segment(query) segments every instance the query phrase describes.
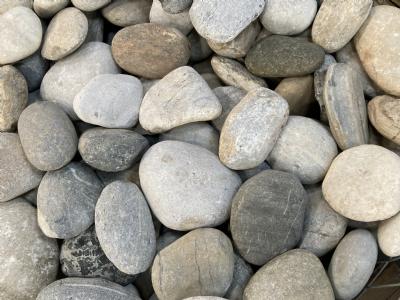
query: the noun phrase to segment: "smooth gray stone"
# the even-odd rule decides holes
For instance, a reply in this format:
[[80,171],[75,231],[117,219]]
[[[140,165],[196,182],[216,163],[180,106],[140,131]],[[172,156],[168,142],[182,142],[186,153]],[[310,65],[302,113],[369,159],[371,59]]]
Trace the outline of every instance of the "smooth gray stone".
[[93,11],[97,10],[110,3],[113,0],[71,0],[72,4],[79,9],[83,11]]
[[153,86],[158,82],[161,80],[157,79],[148,79],[142,78],[139,80],[141,80],[143,87],[143,95],[145,95],[150,89]]
[[121,181],[115,181],[104,188],[99,198],[96,206],[95,221],[96,232],[102,249],[113,264],[120,270],[125,273],[134,275],[143,272],[151,266],[156,250],[156,240],[155,231],[150,211],[145,198],[139,188],[133,183]]
[[368,118],[366,105],[364,97],[362,84],[358,74],[350,65],[340,63],[338,64],[333,64],[328,68],[325,79],[323,96],[326,113],[328,118],[331,131],[339,147],[343,150],[356,146],[368,143]]
[[106,172],[98,170],[96,170],[97,175],[103,183],[105,185],[107,185],[117,180],[128,181],[135,183],[136,185],[140,187],[139,172],[139,163],[136,163],[130,168],[126,170],[118,172]]
[[124,286],[125,290],[127,291],[133,296],[140,298],[140,296],[139,292],[136,287],[132,284],[127,284],[129,285]]
[[191,62],[198,62],[203,60],[210,56],[213,52],[211,48],[209,46],[207,42],[207,40],[202,37],[194,30],[192,30],[192,31],[188,36],[189,41],[191,46],[191,54],[190,58]]
[[101,247],[95,231],[94,225],[77,236],[69,239],[64,240],[61,248],[60,257],[61,270],[66,276],[71,277],[100,278],[106,279],[117,283],[123,285],[133,282],[134,276],[123,273],[108,259]]
[[113,59],[110,46],[104,43],[98,42],[90,42],[82,46],[74,53],[54,64],[45,75],[41,84],[41,97],[45,100],[57,103],[75,120],[77,117],[73,110],[73,101],[76,95],[91,79],[101,74],[116,74],[120,71]]
[[324,255],[336,246],[345,234],[347,225],[347,219],[332,209],[323,197],[321,186],[312,186],[306,190],[310,200],[307,208],[305,217],[303,235],[299,245],[299,248],[305,249],[313,253],[319,257]]
[[36,218],[36,209],[24,200],[17,198],[12,201],[0,204],[0,299],[5,300],[14,300],[18,299],[29,300],[35,300],[37,295],[41,289],[55,280],[57,275],[59,251],[56,240],[50,239],[43,234],[38,226]]
[[76,153],[78,140],[74,126],[68,117],[58,105],[47,101],[39,101],[28,106],[22,113],[18,122],[18,130],[22,146],[27,157],[30,163],[40,170],[48,171],[58,169],[68,164],[72,159]]
[[261,266],[276,256],[296,246],[302,235],[304,218],[308,200],[306,192],[300,182],[294,175],[280,171],[270,170],[266,170],[256,175],[245,182],[240,188],[233,199],[231,212],[230,227],[234,242],[241,256],[248,262]]
[[23,151],[18,134],[14,133],[0,133],[0,180],[1,184],[0,193],[0,202],[8,201],[25,193],[37,187],[42,179],[43,173],[32,166],[27,159]]
[[197,72],[201,74],[208,73],[214,73],[214,71],[211,65],[211,59],[207,59],[201,62],[196,63],[198,64],[193,65],[193,67]]
[[118,26],[122,27],[126,27],[132,25],[140,24],[149,22],[149,15],[152,3],[152,0],[134,0],[136,1],[128,0],[115,0],[102,9],[102,15],[111,23]]
[[25,199],[27,201],[32,205],[35,207],[36,207],[37,201],[37,189],[34,189],[22,195],[21,198]]
[[163,234],[157,239],[156,250],[157,253],[161,252],[160,251],[168,246],[183,236],[185,233],[177,231],[168,231]]
[[41,44],[43,31],[42,29],[42,25],[38,16],[30,9],[26,7],[18,6],[12,8],[0,15],[0,65],[12,64],[31,55],[38,50]]
[[263,171],[271,169],[271,167],[264,161],[259,165],[253,168],[244,170],[240,170],[238,173],[242,180],[244,182],[254,176],[262,172]]
[[205,73],[201,74],[201,76],[207,83],[210,88],[213,89],[217,87],[219,87],[223,85],[221,81],[217,75],[213,73]]
[[244,292],[244,299],[249,300],[287,299],[292,299],[305,300],[314,299],[335,300],[334,293],[328,277],[322,264],[318,258],[310,252],[302,249],[296,249],[287,252],[275,258],[262,267],[251,279]]
[[101,15],[101,14],[94,12],[92,13],[87,13],[85,14],[87,18],[88,22],[88,31],[84,43],[95,42],[102,42],[104,37],[104,20]]
[[240,177],[221,163],[216,155],[202,147],[178,141],[165,141],[156,144],[149,149],[141,160],[139,172],[141,185],[154,215],[167,227],[176,230],[185,231],[201,227],[213,227],[221,224],[228,219],[232,198],[241,183]]
[[201,295],[218,296],[223,296],[229,287],[233,278],[234,264],[234,256],[232,246],[229,239],[225,234],[218,230],[213,228],[203,228],[191,231],[159,252],[155,258],[152,269],[152,281],[156,295],[161,300],[180,300],[188,297]]
[[[242,300],[244,290],[248,282],[253,275],[253,271],[250,265],[245,262],[243,258],[241,258],[238,254],[234,253],[235,260],[233,276],[232,282],[228,290],[225,295],[225,299],[236,300]],[[204,300],[208,299],[206,296]]]
[[33,8],[35,12],[39,17],[44,18],[49,18],[53,16],[58,12],[64,8],[69,4],[70,0],[34,0],[33,3]]
[[333,255],[329,266],[328,273],[330,279],[335,293],[336,299],[351,299],[357,296],[367,283],[374,270],[377,261],[378,249],[376,241],[373,235],[368,231],[364,229],[358,229],[350,232],[343,238],[337,247]]
[[39,89],[37,90],[32,92],[28,94],[28,102],[27,106],[28,106],[36,102],[41,101],[42,101],[42,99],[40,95],[40,91]]
[[223,43],[231,41],[262,13],[265,4],[265,0],[195,0],[190,9],[190,17],[194,27],[198,33],[206,39],[216,42]]
[[39,51],[14,65],[22,74],[25,78],[27,82],[29,92],[35,91],[40,88],[40,85],[42,80],[50,66],[48,61],[41,56],[40,51]]
[[91,299],[100,300],[141,300],[139,297],[135,296],[129,291],[120,285],[104,279],[96,278],[65,278],[56,281],[49,285],[41,291],[36,300],[64,300],[68,299],[79,300],[87,300]]
[[162,4],[162,8],[167,12],[173,14],[179,13],[187,9],[189,9],[192,4],[193,0],[160,0],[160,1]]
[[28,8],[32,8],[33,2],[33,0],[2,0],[0,3],[0,14],[2,14],[6,12],[8,10],[14,7],[21,6],[27,7]]
[[93,170],[84,164],[76,162],[73,162],[58,170],[47,172],[40,183],[37,196],[38,220],[39,226],[46,236],[61,239],[66,239],[74,237],[81,233],[92,225],[94,221],[94,212],[97,200],[102,190],[103,186]]
[[109,172],[116,172],[125,170],[133,166],[143,152],[148,147],[148,142],[145,137],[133,131],[125,129],[105,129],[98,127],[86,131],[82,134],[79,140],[78,150],[84,161],[92,167],[99,170]]

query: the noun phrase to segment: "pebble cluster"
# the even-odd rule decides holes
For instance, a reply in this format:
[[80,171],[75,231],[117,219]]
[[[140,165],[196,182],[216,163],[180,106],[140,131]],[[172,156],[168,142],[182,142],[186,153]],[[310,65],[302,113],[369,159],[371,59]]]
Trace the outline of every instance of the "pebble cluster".
[[21,0],[0,0],[0,300],[182,300],[353,299],[362,291],[374,270],[379,252],[389,257],[400,256],[400,0]]

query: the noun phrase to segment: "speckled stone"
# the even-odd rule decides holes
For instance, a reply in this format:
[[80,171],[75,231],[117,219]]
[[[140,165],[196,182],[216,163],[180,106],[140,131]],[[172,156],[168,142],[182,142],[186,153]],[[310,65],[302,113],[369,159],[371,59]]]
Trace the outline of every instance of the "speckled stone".
[[111,23],[118,26],[123,27],[139,24],[145,23],[149,22],[149,15],[152,3],[152,0],[137,0],[133,1],[129,0],[114,0],[114,1],[102,9],[102,15]]
[[110,3],[112,1],[110,0],[73,0],[71,1],[74,6],[83,11],[93,11],[97,10]]
[[296,249],[287,252],[275,258],[262,267],[251,279],[244,292],[244,299],[249,300],[286,299],[296,299],[300,300],[319,299],[333,300],[335,299],[331,284],[322,264],[317,257],[310,252],[300,249]]
[[191,231],[158,253],[154,261],[152,269],[152,283],[157,296],[161,300],[178,300],[197,295],[223,296],[231,283],[234,269],[234,256],[231,243],[228,237],[219,230],[211,228],[204,228]]
[[219,156],[221,161],[230,168],[237,170],[249,169],[255,167],[267,158],[278,138],[280,133],[288,118],[289,108],[287,103],[284,99],[274,92],[266,88],[258,88],[250,92],[232,109],[224,123],[221,133],[220,139]]
[[40,85],[43,78],[50,66],[48,61],[41,56],[40,51],[37,51],[36,53],[23,60],[18,62],[15,66],[22,74],[24,76],[27,83],[29,92],[32,92],[40,88]]
[[187,9],[189,9],[192,4],[193,0],[160,0],[160,1],[162,4],[163,9],[167,12],[173,14],[179,13]]
[[231,211],[230,226],[234,242],[241,256],[247,261],[253,264],[261,266],[274,257],[294,247],[299,241],[302,235],[304,216],[308,200],[306,193],[299,180],[293,175],[284,172],[272,170],[268,170],[260,173],[251,178],[244,183],[234,197]]
[[68,0],[56,0],[58,1],[50,0],[34,0],[33,3],[33,7],[35,12],[39,17],[44,18],[49,18],[53,16],[68,5],[70,1]]
[[27,7],[28,8],[32,8],[33,2],[33,0],[2,0],[0,4],[0,14],[2,14],[6,12],[8,10],[14,7],[21,6]]
[[12,201],[0,204],[0,298],[3,300],[35,300],[37,295],[41,289],[55,280],[57,275],[59,251],[56,240],[50,239],[43,235],[37,224],[36,215],[36,209],[34,208],[24,200],[19,198]]
[[72,159],[76,153],[78,140],[74,126],[68,117],[60,107],[53,103],[45,101],[40,101],[32,104],[23,111],[18,122],[18,130],[22,146],[27,157],[30,163],[38,169],[46,171],[58,169],[68,164]]
[[173,70],[186,64],[190,57],[190,44],[188,39],[177,29],[153,23],[147,23],[126,27],[117,32],[112,41],[112,53],[115,60],[120,67],[126,71],[132,74],[152,79],[156,79],[161,78]]
[[350,219],[358,221],[368,222],[388,219],[400,211],[400,159],[398,155],[382,147],[374,145],[361,145],[344,151],[335,158],[325,178],[322,186],[324,197],[333,209],[342,215]]

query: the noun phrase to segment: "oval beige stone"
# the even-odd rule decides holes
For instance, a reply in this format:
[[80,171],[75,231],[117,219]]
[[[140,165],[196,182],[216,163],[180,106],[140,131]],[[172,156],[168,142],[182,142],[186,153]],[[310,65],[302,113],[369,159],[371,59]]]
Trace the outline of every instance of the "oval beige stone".
[[380,248],[384,254],[390,257],[395,257],[400,255],[400,213],[391,218],[380,223],[378,227],[377,237]]

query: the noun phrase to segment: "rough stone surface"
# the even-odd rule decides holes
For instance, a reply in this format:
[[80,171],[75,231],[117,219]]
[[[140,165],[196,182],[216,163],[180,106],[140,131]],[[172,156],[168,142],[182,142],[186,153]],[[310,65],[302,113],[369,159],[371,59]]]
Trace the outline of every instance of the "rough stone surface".
[[115,181],[105,187],[100,196],[96,206],[95,223],[97,235],[102,249],[113,264],[120,270],[128,274],[137,274],[143,272],[150,267],[154,257],[156,248],[156,237],[150,211],[145,198],[139,188],[133,183],[121,181]]
[[152,23],[146,23],[127,27],[118,31],[112,41],[112,53],[115,60],[120,67],[126,71],[132,74],[152,79],[161,78],[173,70],[186,64],[190,57],[190,44],[188,39],[178,30],[174,28]]
[[104,279],[96,278],[63,278],[65,279],[57,280],[48,286],[41,291],[36,300],[63,300],[67,299],[82,300],[94,299],[99,300],[140,300],[140,297],[134,296],[131,291],[128,290],[116,283]]
[[342,216],[333,210],[326,201],[323,196],[321,186],[312,186],[307,191],[309,198],[309,204],[305,216],[303,236],[299,245],[299,248],[305,249],[313,253],[319,257],[324,255],[336,246],[344,235],[346,231],[347,223],[347,219]]
[[374,269],[377,259],[378,250],[376,241],[374,237],[369,231],[362,229],[358,229],[350,232],[343,238],[337,247],[332,257],[329,267],[328,274],[337,299],[350,299],[355,298],[367,283]]
[[40,183],[37,196],[38,218],[39,225],[44,234],[49,237],[63,239],[67,239],[76,236],[91,226],[94,221],[94,212],[97,200],[101,192],[103,185],[92,169],[81,163],[73,162],[62,168],[55,171],[47,172]]
[[353,38],[369,15],[372,5],[372,0],[325,0],[319,9],[312,26],[312,38],[314,42],[324,48],[326,52],[330,53],[335,52],[343,47]]
[[[249,281],[253,274],[253,271],[250,265],[245,262],[243,258],[239,255],[235,253],[235,260],[233,276],[232,282],[225,296],[227,299],[234,300],[242,300],[243,294],[244,289]],[[208,299],[206,296],[204,300]]]
[[88,30],[88,21],[85,15],[80,10],[73,7],[69,7],[62,10],[54,16],[49,24],[43,39],[43,45],[41,51],[43,57],[50,60],[58,60],[70,54],[80,47],[85,40]]
[[33,2],[33,0],[2,0],[0,4],[0,14],[2,14],[6,12],[8,10],[14,7],[21,6],[29,8],[32,8]]
[[143,128],[153,133],[158,133],[167,131],[178,126],[193,122],[211,120],[217,118],[221,113],[222,108],[217,98],[209,87],[204,79],[191,67],[185,66],[174,70],[153,86],[145,95],[140,108],[139,120]]
[[139,110],[143,96],[143,87],[139,79],[133,76],[121,74],[105,74],[94,77],[75,97],[73,107],[75,112],[80,119],[88,123],[108,128],[130,128],[137,124],[139,116]]
[[231,205],[232,198],[241,183],[239,176],[221,164],[216,155],[199,146],[177,141],[164,141],[153,146],[145,154],[141,162],[139,171],[141,186],[153,212],[160,221],[168,228],[185,231],[201,227],[211,227],[219,225],[228,219]]
[[28,106],[21,114],[18,123],[18,130],[22,146],[27,157],[30,163],[38,169],[46,171],[59,169],[69,163],[76,153],[78,140],[74,126],[68,117],[59,106],[53,103],[45,101],[39,101]]
[[119,69],[113,59],[110,46],[104,43],[98,42],[91,42],[84,45],[74,53],[54,64],[45,75],[41,84],[41,95],[43,99],[49,101],[59,104],[72,118],[76,119],[77,117],[73,110],[73,104],[74,98],[85,85],[93,78],[101,74],[114,74],[119,73]]
[[293,174],[297,176],[303,184],[313,184],[322,181],[333,160],[338,155],[337,145],[330,132],[326,127],[313,119],[299,116],[291,116],[281,133],[267,160],[273,169],[285,171]]
[[161,3],[164,10],[169,13],[174,14],[179,13],[187,9],[189,9],[192,4],[193,0],[160,0]]
[[268,87],[266,83],[263,79],[252,74],[241,64],[238,61],[220,56],[214,56],[211,61],[211,64],[214,71],[218,76],[223,81],[228,85],[234,86],[245,90],[250,91],[257,88],[264,87]]
[[34,53],[40,46],[42,38],[42,26],[40,20],[34,12],[27,7],[17,6],[7,11],[0,15],[0,65],[11,64],[27,57]]
[[139,157],[148,146],[148,142],[145,137],[133,131],[125,129],[112,129],[94,128],[86,131],[80,137],[78,146],[79,152],[86,163],[96,169],[108,172],[113,172],[122,171],[132,167]]
[[39,17],[44,18],[49,18],[51,17],[64,8],[68,5],[70,1],[68,0],[58,0],[56,1],[52,0],[34,0],[33,3],[33,7],[35,12]]
[[267,0],[265,7],[260,19],[264,27],[273,34],[286,35],[295,35],[301,33],[309,27],[314,19],[317,9],[317,4],[316,0],[302,0],[298,1],[286,0]]
[[326,74],[323,95],[324,104],[331,131],[339,147],[343,150],[356,146],[368,143],[368,118],[366,105],[364,97],[362,84],[359,75],[349,65],[340,63],[329,66]]
[[157,296],[161,300],[179,300],[187,297],[203,295],[214,296],[223,296],[227,290],[232,280],[234,268],[234,255],[231,243],[228,237],[219,230],[211,228],[193,230],[158,253],[154,261],[152,271],[152,283]]
[[288,119],[289,108],[287,102],[277,94],[271,90],[264,88],[259,88],[250,92],[232,109],[227,118],[222,129],[220,139],[219,156],[222,162],[230,168],[237,170],[249,169],[255,167],[265,160],[275,144],[283,127]]
[[0,204],[0,298],[3,300],[34,300],[41,289],[54,281],[57,275],[59,251],[56,240],[50,239],[43,235],[37,224],[36,217],[36,210],[32,206],[22,199],[19,198],[12,201]]
[[36,53],[21,61],[14,65],[22,74],[25,78],[27,83],[29,92],[37,90],[40,86],[42,80],[45,74],[49,68],[49,62],[42,57],[39,50]]
[[307,196],[305,191],[300,182],[295,176],[284,172],[272,170],[268,170],[260,173],[251,178],[244,183],[236,194],[233,200],[230,221],[230,226],[234,243],[242,257],[247,261],[253,264],[261,266],[276,256],[296,246],[302,235],[304,217],[307,204]]
[[93,11],[97,10],[110,3],[112,1],[110,0],[72,0],[72,4],[79,9],[83,11]]
[[312,73],[320,67],[324,60],[324,51],[321,47],[302,38],[296,38],[284,36],[273,35],[257,42],[249,52],[245,60],[246,65],[249,71],[257,76],[266,77],[290,77],[307,75]]
[[198,33],[206,39],[216,42],[223,43],[231,41],[262,13],[265,4],[265,0],[195,0],[190,9],[190,17],[194,27]]
[[399,232],[400,224],[400,214],[396,214],[396,215],[389,219],[382,221],[378,226],[377,236],[379,244],[379,248],[381,249],[384,254],[390,257],[395,257],[400,255],[400,236]]
[[26,81],[23,75],[14,67],[10,65],[5,65],[7,66],[0,67],[0,132],[9,131],[14,131],[16,127],[18,119],[23,110],[27,104],[28,100],[28,89]]
[[111,23],[118,26],[123,27],[139,24],[145,23],[149,22],[149,15],[152,3],[152,0],[134,0],[136,1],[128,0],[114,0],[114,1],[102,9],[102,15]]
[[317,257],[310,252],[300,249],[296,249],[287,252],[275,258],[262,267],[251,279],[244,292],[244,300],[289,299],[297,299],[301,300],[318,299],[334,300],[335,299],[331,284],[322,264]]
[[332,208],[342,215],[353,220],[367,222],[382,220],[389,218],[396,214],[400,209],[400,158],[394,153],[382,147],[374,145],[362,145],[344,151],[335,158],[323,182],[323,193],[325,198]]

